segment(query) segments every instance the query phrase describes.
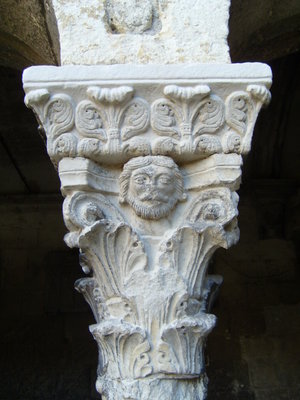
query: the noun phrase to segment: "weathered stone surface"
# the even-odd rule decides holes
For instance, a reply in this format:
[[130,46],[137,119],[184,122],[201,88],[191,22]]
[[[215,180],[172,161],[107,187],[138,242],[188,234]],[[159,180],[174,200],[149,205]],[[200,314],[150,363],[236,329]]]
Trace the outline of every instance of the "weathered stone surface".
[[61,48],[61,64],[79,64],[158,63],[162,64],[171,63],[205,62],[218,63],[230,62],[229,49],[227,43],[229,10],[230,0],[217,0],[210,2],[203,0],[196,1],[192,0],[183,1],[177,0],[147,0],[142,2],[135,0],[108,0],[104,1],[90,0],[83,3],[70,0],[53,0],[53,4],[58,23]]
[[64,239],[69,246],[79,248],[82,269],[91,276],[75,282],[77,290],[82,292],[92,309],[97,324],[89,327],[99,347],[98,391],[108,400],[163,398],[183,400],[205,399],[207,382],[203,352],[206,337],[215,325],[216,319],[209,311],[215,291],[222,281],[221,277],[206,274],[210,257],[218,247],[228,248],[238,240],[237,215],[238,196],[235,192],[240,182],[242,155],[249,151],[254,124],[260,108],[269,101],[270,71],[265,65],[215,66],[200,65],[179,66],[142,66],[35,68],[24,73],[25,101],[36,113],[46,133],[48,153],[58,167],[65,199],[63,211],[66,225],[70,232]]

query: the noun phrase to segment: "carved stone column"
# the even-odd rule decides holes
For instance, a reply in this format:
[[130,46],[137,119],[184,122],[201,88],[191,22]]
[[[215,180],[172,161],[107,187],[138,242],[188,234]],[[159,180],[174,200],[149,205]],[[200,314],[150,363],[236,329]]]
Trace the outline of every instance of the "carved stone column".
[[264,64],[199,65],[128,65],[77,67],[32,67],[24,73],[25,103],[34,110],[47,137],[47,150],[61,178],[61,189],[65,198],[63,212],[65,223],[70,232],[65,239],[68,246],[80,248],[80,262],[87,277],[76,281],[76,289],[84,295],[94,314],[95,324],[89,328],[99,347],[97,388],[106,400],[196,400],[205,399],[207,382],[203,352],[206,338],[215,325],[216,317],[209,313],[211,295],[222,281],[221,277],[207,275],[207,268],[212,255],[218,247],[228,248],[239,239],[237,217],[238,189],[241,177],[242,155],[250,150],[252,132],[260,108],[270,100],[271,72]]

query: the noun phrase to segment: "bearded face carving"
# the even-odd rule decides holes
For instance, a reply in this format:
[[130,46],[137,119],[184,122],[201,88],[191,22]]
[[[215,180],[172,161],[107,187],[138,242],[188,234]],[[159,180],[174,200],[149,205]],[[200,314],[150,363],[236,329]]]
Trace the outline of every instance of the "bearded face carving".
[[138,216],[145,219],[152,219],[156,220],[168,216],[171,210],[174,208],[178,201],[183,201],[186,197],[183,187],[183,179],[178,167],[171,158],[164,156],[147,156],[134,158],[125,164],[122,174],[120,176],[120,202],[129,204]]

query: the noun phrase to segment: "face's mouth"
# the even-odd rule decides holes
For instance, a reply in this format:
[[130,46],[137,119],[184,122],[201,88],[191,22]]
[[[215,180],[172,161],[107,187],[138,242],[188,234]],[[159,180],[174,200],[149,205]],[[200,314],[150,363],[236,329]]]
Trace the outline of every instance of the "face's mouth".
[[158,192],[149,192],[151,193],[146,193],[139,196],[140,201],[145,202],[151,202],[152,204],[157,203],[157,204],[164,203],[168,203],[169,199],[169,197]]
[[175,195],[167,197],[165,194],[162,201],[162,193],[152,193],[142,193],[138,196],[127,196],[127,202],[134,210],[137,215],[145,219],[150,219],[157,220],[161,218],[166,217],[175,206],[178,200]]
[[147,200],[142,202],[145,206],[146,207],[150,208],[154,208],[162,206],[162,204],[166,204],[159,200]]

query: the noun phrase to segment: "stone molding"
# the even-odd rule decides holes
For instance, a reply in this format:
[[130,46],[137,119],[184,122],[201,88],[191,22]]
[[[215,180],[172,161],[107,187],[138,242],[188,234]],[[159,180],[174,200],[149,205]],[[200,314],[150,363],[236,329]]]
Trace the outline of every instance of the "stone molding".
[[80,265],[89,276],[76,282],[76,289],[82,293],[91,307],[96,323],[89,328],[99,346],[99,362],[97,388],[104,398],[112,400],[157,398],[185,400],[205,399],[207,382],[203,352],[206,337],[216,324],[216,317],[209,312],[216,290],[222,281],[221,277],[206,274],[212,253],[219,247],[227,248],[238,241],[237,208],[242,160],[241,156],[249,151],[254,125],[260,108],[270,100],[271,71],[263,64],[240,65],[217,65],[160,66],[66,67],[34,67],[24,72],[25,103],[34,110],[47,137],[48,152],[60,175],[62,192],[65,197],[63,212],[65,223],[69,231],[65,238],[67,246],[80,248]]

